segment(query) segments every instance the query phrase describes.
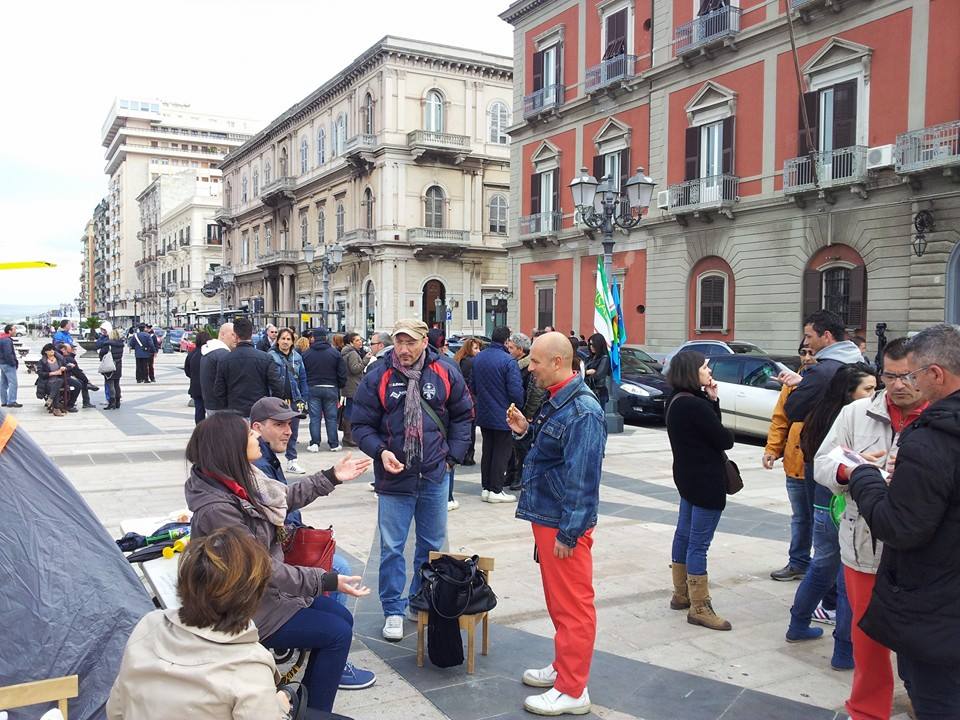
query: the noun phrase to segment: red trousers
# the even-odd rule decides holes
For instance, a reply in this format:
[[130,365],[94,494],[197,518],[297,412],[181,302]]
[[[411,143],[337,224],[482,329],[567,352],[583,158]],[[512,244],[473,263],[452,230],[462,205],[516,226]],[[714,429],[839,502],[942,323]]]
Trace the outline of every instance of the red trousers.
[[852,614],[851,627],[851,636],[855,666],[851,694],[845,705],[851,720],[889,720],[892,710],[894,681],[890,650],[869,637],[858,626],[868,607],[875,582],[875,575],[858,571],[844,565],[844,578]]
[[557,672],[555,687],[558,691],[576,698],[580,697],[587,685],[596,634],[596,616],[592,578],[592,529],[578,540],[572,556],[564,559],[555,558],[554,551],[557,529],[531,524],[538,553],[546,605],[555,629],[555,657],[553,666]]

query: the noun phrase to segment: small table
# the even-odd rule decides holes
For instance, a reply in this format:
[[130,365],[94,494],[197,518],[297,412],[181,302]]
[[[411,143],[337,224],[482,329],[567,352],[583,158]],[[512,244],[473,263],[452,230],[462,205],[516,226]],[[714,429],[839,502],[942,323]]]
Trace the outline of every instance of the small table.
[[[147,587],[154,594],[163,609],[173,609],[181,606],[177,593],[178,566],[180,554],[176,552],[172,558],[158,558],[139,564]],[[133,519],[122,521],[120,525],[122,533],[132,532],[147,536],[159,527],[171,521],[167,517]]]

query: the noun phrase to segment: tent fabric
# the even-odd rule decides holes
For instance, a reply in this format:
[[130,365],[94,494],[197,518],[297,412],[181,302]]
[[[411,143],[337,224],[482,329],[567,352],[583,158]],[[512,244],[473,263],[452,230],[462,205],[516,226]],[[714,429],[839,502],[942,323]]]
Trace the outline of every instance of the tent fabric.
[[[89,506],[61,471],[13,417],[0,411],[0,456],[0,585],[0,626],[4,638],[0,644],[0,686],[75,674],[79,676],[79,697],[69,701],[69,718],[80,720],[105,718],[105,705],[121,662],[126,640],[141,617],[155,608],[136,574]],[[47,708],[35,707],[10,711],[10,720],[37,719]]]

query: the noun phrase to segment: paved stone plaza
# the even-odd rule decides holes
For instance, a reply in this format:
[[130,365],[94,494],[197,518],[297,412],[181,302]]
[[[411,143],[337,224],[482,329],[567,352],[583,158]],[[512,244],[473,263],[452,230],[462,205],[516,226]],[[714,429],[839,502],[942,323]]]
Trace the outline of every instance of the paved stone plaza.
[[[738,443],[730,455],[742,467],[746,488],[729,502],[708,559],[714,605],[735,626],[731,633],[714,632],[687,624],[684,613],[669,610],[669,551],[678,499],[670,475],[671,458],[665,433],[660,427],[631,427],[608,441],[594,551],[599,628],[590,688],[595,717],[623,719],[825,720],[841,717],[851,675],[830,670],[831,639],[789,646],[783,637],[796,584],[771,582],[767,574],[785,563],[790,518],[782,471],[762,471],[757,443]],[[531,692],[518,681],[524,667],[540,667],[552,660],[552,627],[544,605],[529,525],[513,519],[514,505],[481,504],[478,466],[458,469],[455,490],[461,506],[449,520],[449,549],[495,557],[497,567],[490,580],[500,600],[494,613],[489,657],[478,657],[476,674],[470,676],[461,668],[415,667],[415,627],[408,621],[405,641],[395,645],[380,640],[382,617],[376,596],[377,570],[376,498],[362,477],[305,511],[304,520],[316,526],[336,525],[339,548],[349,555],[374,592],[356,606],[356,638],[351,658],[356,664],[376,670],[379,680],[371,690],[339,693],[336,710],[359,720],[379,718],[523,718],[522,697]],[[123,403],[119,411],[84,410],[60,419],[47,414],[33,395],[33,375],[20,374],[22,409],[14,411],[24,428],[52,455],[114,537],[122,519],[164,514],[185,507],[182,486],[188,470],[182,453],[194,423],[180,354],[158,356],[156,385],[137,385],[133,379],[133,359],[124,362]],[[310,472],[330,466],[339,455],[306,453],[305,430],[301,432],[301,462]],[[91,354],[80,362],[93,380],[96,360]],[[903,712],[905,694],[898,684],[895,712]],[[99,406],[104,403],[102,391],[94,394]]]

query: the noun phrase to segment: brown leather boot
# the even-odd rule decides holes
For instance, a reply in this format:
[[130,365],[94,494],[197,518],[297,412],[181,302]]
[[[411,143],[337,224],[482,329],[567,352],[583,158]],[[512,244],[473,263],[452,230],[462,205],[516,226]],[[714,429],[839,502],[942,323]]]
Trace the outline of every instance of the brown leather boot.
[[671,566],[672,570],[673,588],[673,594],[670,601],[670,608],[674,610],[681,610],[690,608],[690,601],[687,584],[687,572],[685,563],[678,563],[674,562]]
[[687,581],[691,606],[688,612],[688,623],[702,626],[710,629],[726,631],[733,629],[731,624],[715,613],[712,607],[709,591],[708,576],[704,575],[687,575]]

